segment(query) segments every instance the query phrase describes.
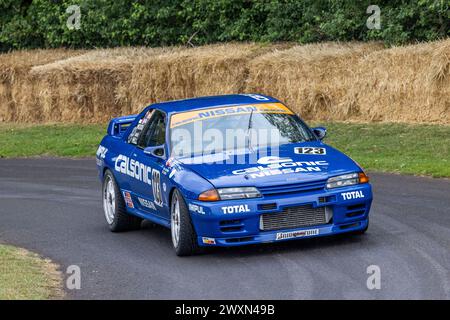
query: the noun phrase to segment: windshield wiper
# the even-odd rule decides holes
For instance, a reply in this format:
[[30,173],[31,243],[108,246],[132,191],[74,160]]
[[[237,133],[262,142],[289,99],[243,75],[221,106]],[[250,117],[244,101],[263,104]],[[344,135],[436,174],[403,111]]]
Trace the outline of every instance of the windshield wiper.
[[250,131],[252,129],[253,123],[252,119],[253,113],[254,110],[252,109],[251,113],[250,113],[248,125],[247,132],[248,146],[249,150],[252,150],[251,140]]

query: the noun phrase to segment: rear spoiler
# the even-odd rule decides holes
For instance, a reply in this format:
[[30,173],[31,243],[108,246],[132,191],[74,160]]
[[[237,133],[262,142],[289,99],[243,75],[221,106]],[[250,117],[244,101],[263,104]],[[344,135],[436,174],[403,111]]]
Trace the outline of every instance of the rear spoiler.
[[113,136],[121,137],[128,128],[133,122],[135,119],[137,115],[127,115],[129,116],[118,117],[111,120],[108,126],[107,130],[107,134]]

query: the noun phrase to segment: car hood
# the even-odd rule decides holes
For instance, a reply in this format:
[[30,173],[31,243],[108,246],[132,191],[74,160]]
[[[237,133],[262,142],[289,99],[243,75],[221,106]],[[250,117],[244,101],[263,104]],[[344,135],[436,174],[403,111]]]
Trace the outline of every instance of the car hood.
[[[352,159],[341,152],[321,142],[305,142],[303,143],[282,145],[275,149],[266,150],[263,154],[260,150],[243,150],[232,153],[220,153],[176,160],[180,165],[191,170],[207,180],[217,188],[224,187],[253,186],[260,187],[321,180],[333,176],[362,170]],[[322,149],[313,149],[314,152],[322,152],[322,154],[311,153],[311,149],[304,148],[324,148]]]

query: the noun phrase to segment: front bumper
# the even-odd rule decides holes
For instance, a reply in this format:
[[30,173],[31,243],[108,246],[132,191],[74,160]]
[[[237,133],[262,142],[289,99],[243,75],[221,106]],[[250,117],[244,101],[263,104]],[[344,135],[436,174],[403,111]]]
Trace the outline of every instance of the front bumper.
[[[189,209],[194,227],[197,233],[199,246],[232,246],[282,241],[331,235],[362,230],[368,226],[368,217],[372,200],[372,191],[369,183],[360,185],[317,192],[281,195],[251,199],[213,202],[204,202],[187,199]],[[275,214],[281,212],[286,208],[291,208],[301,205],[307,205],[313,208],[325,207],[332,212],[332,218],[324,224],[273,230],[262,230],[261,223],[261,215]]]

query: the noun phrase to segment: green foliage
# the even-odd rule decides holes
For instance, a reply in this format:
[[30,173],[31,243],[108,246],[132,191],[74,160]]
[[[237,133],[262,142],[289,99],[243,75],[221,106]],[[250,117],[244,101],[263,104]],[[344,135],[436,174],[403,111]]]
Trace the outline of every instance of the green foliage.
[[[381,8],[381,29],[369,30],[365,24],[370,14],[366,13],[367,8],[372,2],[368,0],[161,0],[0,0],[0,50],[43,47],[65,47],[82,48],[128,46],[159,46],[184,44],[194,34],[192,42],[198,45],[215,42],[236,41],[294,41],[302,43],[321,41],[382,40],[389,44],[399,44],[414,41],[425,41],[448,37],[450,33],[450,2],[446,0],[379,0],[375,3]],[[70,14],[65,11],[71,5],[79,5],[81,10],[81,28],[77,30],[69,30],[66,24]]]

